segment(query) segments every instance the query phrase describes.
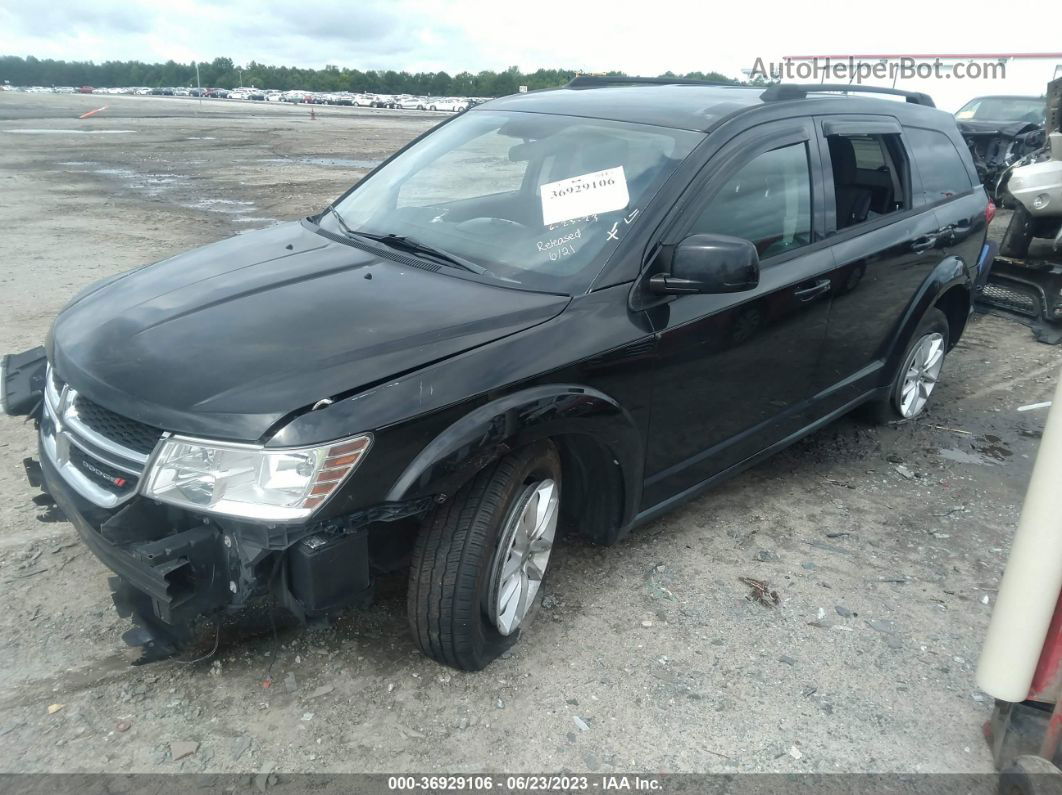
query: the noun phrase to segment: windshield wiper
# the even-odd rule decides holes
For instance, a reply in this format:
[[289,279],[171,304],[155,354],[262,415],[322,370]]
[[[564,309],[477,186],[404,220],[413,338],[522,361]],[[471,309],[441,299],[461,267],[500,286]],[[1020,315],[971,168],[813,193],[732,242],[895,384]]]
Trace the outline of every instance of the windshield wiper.
[[349,234],[375,241],[394,249],[418,255],[477,274],[487,273],[487,269],[464,258],[446,251],[415,240],[407,236],[392,234],[376,234],[357,231]]
[[478,274],[488,273],[487,269],[464,258],[443,250],[414,240],[406,236],[391,234],[378,234],[356,231],[350,228],[333,204],[329,204],[325,210],[332,215],[343,232],[349,237],[369,239],[395,249],[429,258],[447,265],[455,267]]

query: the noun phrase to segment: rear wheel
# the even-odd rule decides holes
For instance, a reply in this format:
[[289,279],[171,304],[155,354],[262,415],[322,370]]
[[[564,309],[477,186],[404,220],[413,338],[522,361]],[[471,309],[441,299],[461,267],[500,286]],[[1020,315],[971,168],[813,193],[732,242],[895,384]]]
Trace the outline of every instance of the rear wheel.
[[516,452],[478,474],[452,500],[435,510],[424,524],[414,548],[407,601],[408,619],[416,642],[424,653],[443,664],[465,670],[480,670],[516,641],[521,631],[532,621],[556,536],[561,490],[560,458],[552,443],[542,442]]
[[939,309],[934,308],[927,313],[913,336],[890,386],[888,394],[868,406],[867,415],[871,420],[880,424],[911,419],[920,415],[925,409],[938,381],[949,343],[949,326],[946,315]]

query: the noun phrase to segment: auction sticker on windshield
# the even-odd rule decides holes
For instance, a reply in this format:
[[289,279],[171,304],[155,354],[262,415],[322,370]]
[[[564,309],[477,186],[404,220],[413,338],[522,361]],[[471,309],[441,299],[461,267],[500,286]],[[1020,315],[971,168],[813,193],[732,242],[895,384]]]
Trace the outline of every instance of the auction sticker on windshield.
[[540,189],[544,225],[555,224],[574,218],[624,209],[629,204],[629,195],[623,167],[611,168],[541,185]]

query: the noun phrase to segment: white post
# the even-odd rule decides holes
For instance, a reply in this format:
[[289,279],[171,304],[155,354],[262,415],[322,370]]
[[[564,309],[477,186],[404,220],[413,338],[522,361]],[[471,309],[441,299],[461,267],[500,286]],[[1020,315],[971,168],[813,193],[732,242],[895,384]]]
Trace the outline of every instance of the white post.
[[1022,511],[996,601],[978,667],[976,680],[979,687],[993,697],[1010,702],[1021,702],[1027,697],[1062,584],[1062,406],[1062,377],[1060,377],[1037,455]]

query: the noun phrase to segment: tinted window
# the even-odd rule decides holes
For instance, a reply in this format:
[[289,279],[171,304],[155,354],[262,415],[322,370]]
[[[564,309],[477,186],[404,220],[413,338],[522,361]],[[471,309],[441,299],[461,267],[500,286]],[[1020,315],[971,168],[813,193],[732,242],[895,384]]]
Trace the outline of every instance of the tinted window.
[[922,178],[925,202],[930,203],[953,196],[969,192],[973,184],[959,153],[950,139],[944,133],[918,128],[907,128],[906,132],[913,146],[919,171]]
[[828,135],[827,140],[833,178],[837,229],[841,229],[872,220],[907,208],[909,191],[907,159],[898,134],[854,134],[850,135]]
[[715,233],[747,239],[754,243],[762,259],[808,244],[811,239],[811,195],[808,157],[805,143],[799,143],[759,154],[726,182],[704,208],[690,229],[688,234]]
[[881,136],[873,135],[861,135],[859,136],[845,136],[852,142],[854,150],[857,168],[871,170],[877,170],[887,167],[882,147]]

